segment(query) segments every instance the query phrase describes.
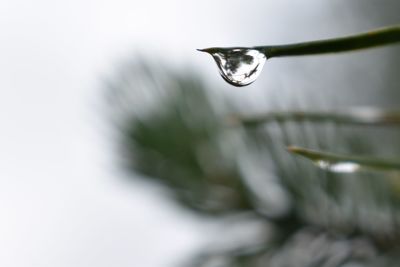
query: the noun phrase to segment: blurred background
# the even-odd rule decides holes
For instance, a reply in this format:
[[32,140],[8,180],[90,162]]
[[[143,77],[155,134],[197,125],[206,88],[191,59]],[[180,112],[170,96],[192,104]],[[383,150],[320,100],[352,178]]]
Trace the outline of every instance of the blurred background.
[[289,43],[341,36],[399,23],[400,2],[396,0],[313,1],[152,1],[102,0],[98,1],[2,0],[0,4],[0,260],[0,266],[145,266],[153,267],[194,266],[399,266],[399,173],[332,174],[317,169],[308,162],[287,154],[285,145],[297,145],[336,152],[391,157],[399,156],[399,127],[342,126],[330,121],[320,124],[273,120],[268,125],[252,128],[226,126],[226,117],[233,113],[253,114],[271,111],[306,110],[326,111],[365,106],[386,109],[399,109],[399,45],[337,55],[274,59],[267,62],[258,80],[246,88],[233,88],[220,78],[211,57],[194,49],[215,46],[248,46]]

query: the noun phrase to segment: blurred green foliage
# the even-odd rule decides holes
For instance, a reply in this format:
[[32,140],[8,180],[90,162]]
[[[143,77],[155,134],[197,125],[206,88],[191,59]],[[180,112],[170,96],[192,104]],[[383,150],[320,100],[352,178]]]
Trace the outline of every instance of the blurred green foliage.
[[[187,72],[164,67],[160,64],[133,62],[122,68],[119,76],[108,84],[110,106],[119,130],[119,141],[125,166],[134,173],[133,177],[143,177],[163,185],[182,206],[196,213],[221,219],[228,230],[236,221],[244,228],[231,231],[227,242],[207,248],[187,265],[196,266],[333,266],[398,266],[400,249],[399,211],[400,199],[400,176],[398,172],[370,172],[343,174],[322,171],[300,158],[295,158],[286,151],[286,146],[295,145],[337,152],[344,152],[370,155],[387,151],[400,151],[398,124],[372,126],[349,123],[343,124],[328,117],[321,121],[294,120],[289,116],[270,116],[268,122],[256,125],[228,125],[226,118],[239,110],[233,103],[207,89],[197,76]],[[257,228],[255,236],[240,233]],[[221,233],[222,241],[227,237]]]
[[133,169],[166,185],[174,191],[174,195],[180,203],[194,210],[212,214],[222,212],[239,211],[251,209],[249,198],[237,167],[229,161],[222,150],[219,141],[222,126],[199,83],[191,78],[175,77],[173,85],[175,90],[174,94],[166,96],[161,102],[163,109],[140,120],[133,119],[128,125],[125,135],[125,151],[128,157],[134,159],[130,163]]

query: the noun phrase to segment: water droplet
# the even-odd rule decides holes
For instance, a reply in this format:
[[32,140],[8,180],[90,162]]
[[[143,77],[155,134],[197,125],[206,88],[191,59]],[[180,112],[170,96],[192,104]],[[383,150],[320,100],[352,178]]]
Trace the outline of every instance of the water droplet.
[[325,160],[318,160],[314,162],[316,163],[315,164],[322,169],[327,170],[332,172],[343,173],[353,173],[359,170],[362,167],[358,164],[353,162],[345,162],[347,161],[341,162],[332,162]]
[[261,52],[255,49],[245,48],[211,48],[207,49],[199,50],[200,51],[206,52],[212,55],[217,65],[222,78],[230,84],[239,87],[248,85],[254,82],[258,77],[261,72],[266,60],[266,56]]
[[334,172],[343,173],[351,173],[364,170],[387,171],[396,171],[400,170],[400,160],[398,159],[379,158],[351,155],[337,154],[326,152],[322,152],[303,148],[299,147],[291,146],[287,148],[289,152],[297,154],[306,158],[312,161],[319,167],[322,169]]

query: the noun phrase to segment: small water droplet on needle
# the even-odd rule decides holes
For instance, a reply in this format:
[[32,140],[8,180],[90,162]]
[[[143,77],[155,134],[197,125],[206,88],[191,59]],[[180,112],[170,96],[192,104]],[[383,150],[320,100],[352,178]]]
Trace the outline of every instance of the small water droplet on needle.
[[222,78],[230,84],[239,87],[248,85],[254,82],[258,77],[261,72],[266,60],[266,56],[263,53],[256,49],[246,48],[210,48],[208,49],[199,49],[199,51],[206,52],[210,54],[214,59],[217,65]]
[[322,169],[338,173],[353,173],[358,171],[361,167],[359,164],[352,162],[345,162],[347,161],[339,162],[332,162],[325,160],[317,160],[313,162]]

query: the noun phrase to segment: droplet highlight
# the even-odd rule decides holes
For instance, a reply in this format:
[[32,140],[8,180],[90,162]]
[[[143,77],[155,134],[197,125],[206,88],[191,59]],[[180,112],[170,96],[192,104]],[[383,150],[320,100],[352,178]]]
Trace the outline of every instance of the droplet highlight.
[[345,162],[347,161],[339,162],[332,162],[325,160],[317,160],[313,162],[322,169],[338,173],[353,173],[359,171],[361,167],[359,164],[352,162]]
[[258,77],[261,72],[267,58],[263,53],[255,49],[245,48],[211,48],[209,49],[198,50],[200,51],[209,53],[214,59],[218,67],[220,73],[223,79],[230,84],[239,87],[245,86],[250,84],[254,82]]

